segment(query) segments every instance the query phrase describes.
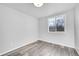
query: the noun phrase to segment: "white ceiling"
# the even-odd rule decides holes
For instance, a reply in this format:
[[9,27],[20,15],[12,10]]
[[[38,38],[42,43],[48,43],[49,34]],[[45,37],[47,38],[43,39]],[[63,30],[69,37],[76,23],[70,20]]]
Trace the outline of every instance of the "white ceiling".
[[6,5],[6,6],[17,10],[24,13],[37,18],[48,16],[53,14],[62,12],[70,9],[75,8],[73,7],[77,4],[71,3],[46,3],[41,7],[38,8],[33,5],[33,3],[5,3],[7,4],[3,3],[5,4],[0,4],[1,5]]

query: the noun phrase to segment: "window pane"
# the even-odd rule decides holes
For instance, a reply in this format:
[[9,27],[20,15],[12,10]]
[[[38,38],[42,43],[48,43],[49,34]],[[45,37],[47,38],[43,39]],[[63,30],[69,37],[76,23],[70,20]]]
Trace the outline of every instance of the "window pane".
[[48,19],[48,26],[49,32],[53,32],[57,30],[56,29],[55,17],[51,17],[53,18]]
[[64,16],[57,16],[56,19],[56,25],[57,31],[64,31]]

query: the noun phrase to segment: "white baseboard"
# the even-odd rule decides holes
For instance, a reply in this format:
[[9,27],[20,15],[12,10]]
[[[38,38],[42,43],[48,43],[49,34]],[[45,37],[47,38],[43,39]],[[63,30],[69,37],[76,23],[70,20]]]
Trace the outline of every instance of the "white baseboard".
[[72,46],[61,43],[50,41],[47,39],[38,39],[44,41],[51,43],[58,45],[60,45],[62,47],[66,46],[67,47],[74,48],[76,47],[72,47]]
[[34,42],[38,40],[32,40],[30,41],[26,42],[28,43],[25,42],[21,45],[17,47],[11,49],[3,52],[4,53],[0,53],[0,56],[9,52],[17,49],[24,46]]

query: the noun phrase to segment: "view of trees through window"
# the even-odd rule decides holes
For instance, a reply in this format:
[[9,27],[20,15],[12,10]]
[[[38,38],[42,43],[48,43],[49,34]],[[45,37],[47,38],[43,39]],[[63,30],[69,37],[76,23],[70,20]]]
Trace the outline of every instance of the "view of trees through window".
[[52,17],[48,19],[48,31],[51,32],[60,32],[64,31],[64,17],[65,16],[62,15],[58,16]]

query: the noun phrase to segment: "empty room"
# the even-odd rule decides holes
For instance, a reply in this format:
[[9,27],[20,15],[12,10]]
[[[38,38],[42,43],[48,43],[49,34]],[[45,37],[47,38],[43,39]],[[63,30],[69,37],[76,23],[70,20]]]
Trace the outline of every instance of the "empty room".
[[79,35],[78,37],[79,33],[79,3],[39,3],[41,4],[33,3],[0,3],[0,56],[79,56]]

